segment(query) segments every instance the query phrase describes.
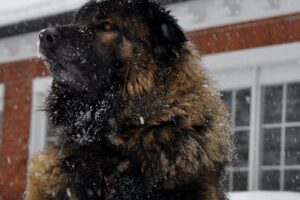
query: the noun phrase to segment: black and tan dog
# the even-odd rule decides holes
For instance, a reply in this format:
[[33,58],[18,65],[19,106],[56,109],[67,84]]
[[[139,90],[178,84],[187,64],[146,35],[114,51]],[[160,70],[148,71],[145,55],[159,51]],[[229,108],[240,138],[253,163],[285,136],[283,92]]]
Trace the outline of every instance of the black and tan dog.
[[224,167],[231,159],[231,144],[229,130],[229,115],[217,92],[210,87],[209,81],[199,63],[199,56],[171,15],[157,3],[143,0],[107,0],[98,2],[91,1],[78,11],[73,24],[49,28],[40,33],[40,50],[54,79],[51,92],[47,100],[47,109],[53,129],[60,137],[59,146],[51,148],[36,156],[31,163],[27,193],[29,200],[96,199],[135,200],[141,199],[172,200],[217,200],[226,199],[221,182]]

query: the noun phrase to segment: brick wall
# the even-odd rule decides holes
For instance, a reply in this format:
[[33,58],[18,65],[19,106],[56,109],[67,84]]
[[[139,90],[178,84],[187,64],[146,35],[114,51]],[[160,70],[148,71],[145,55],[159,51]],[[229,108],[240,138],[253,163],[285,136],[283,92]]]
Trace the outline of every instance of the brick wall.
[[[0,200],[17,200],[22,198],[25,189],[28,152],[28,146],[30,127],[30,123],[32,88],[32,80],[37,77],[48,75],[47,71],[42,62],[38,60],[28,60],[19,62],[4,64],[0,64],[0,82],[5,84],[4,120],[3,128],[2,145],[0,149]],[[267,19],[260,20],[196,31],[187,33],[195,43],[202,54],[208,54],[272,45],[300,41],[300,12],[295,14]]]
[[292,42],[300,41],[300,13],[295,13],[289,15],[265,19],[259,20],[224,26],[217,27],[203,30],[193,31],[188,34],[197,46],[202,54],[206,54],[217,53],[236,50],[280,44]]
[[21,199],[25,189],[26,173],[28,153],[28,146],[30,127],[31,101],[32,92],[31,87],[32,79],[39,76],[43,76],[47,75],[46,69],[41,61],[28,60],[14,63],[6,64],[0,66],[0,82],[5,84],[4,113],[3,129],[2,144],[0,154],[0,200],[17,200]]

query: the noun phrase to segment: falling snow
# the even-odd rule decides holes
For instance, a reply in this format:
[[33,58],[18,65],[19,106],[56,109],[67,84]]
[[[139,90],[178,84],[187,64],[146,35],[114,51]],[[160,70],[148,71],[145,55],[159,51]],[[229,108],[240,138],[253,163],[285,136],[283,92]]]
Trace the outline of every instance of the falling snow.
[[[242,168],[247,169],[246,174],[238,173],[229,175],[231,182],[229,187],[234,187],[233,181],[239,181],[241,187],[248,182],[250,173],[248,161],[254,157],[249,158],[250,140],[250,135],[257,130],[261,131],[261,165],[266,168],[270,167],[275,170],[262,170],[258,181],[263,182],[272,189],[284,189],[285,185],[295,191],[300,191],[300,127],[300,104],[299,83],[280,84],[276,82],[276,86],[261,87],[260,96],[254,96],[253,91],[239,96],[239,90],[235,88],[228,99],[228,107],[231,111],[233,119],[233,134],[236,142],[238,163],[236,169]],[[211,1],[196,1],[173,4],[168,6],[178,19],[181,26],[188,31],[202,29],[221,25],[289,14],[300,10],[299,0],[215,0]],[[0,4],[0,26],[19,22],[25,19],[36,19],[43,16],[69,11],[79,7],[85,0],[29,0],[14,1],[4,0]],[[0,62],[8,62],[35,57],[43,58],[37,49],[37,33],[31,33],[2,39],[0,43]],[[89,144],[95,141],[96,136],[90,131],[95,129],[94,124],[86,125],[96,120],[101,126],[103,113],[106,113],[109,108],[109,101],[100,101],[96,113],[94,107],[85,107],[73,117],[74,126],[82,131],[72,138],[81,145]],[[300,200],[300,193],[271,191],[269,192],[233,192],[229,194],[230,200],[251,200],[255,199],[262,200]],[[237,68],[239,64],[230,54],[216,56],[212,55],[205,56],[204,63],[212,67],[212,72],[220,70],[222,74],[225,70],[213,66]],[[264,58],[257,57],[251,49],[247,55],[237,52],[237,54],[241,60],[247,61],[248,65],[257,65]],[[300,60],[299,55],[300,47],[293,52],[285,51],[294,59],[288,64],[299,65]],[[0,88],[0,127],[2,130],[3,116],[4,90]],[[251,105],[257,101],[261,103],[258,110],[262,114],[256,119],[252,112],[257,112]],[[22,112],[28,113],[30,109],[23,111],[23,107],[18,104],[10,104],[15,113]],[[225,33],[226,38],[230,43],[236,38],[243,37],[237,33]],[[16,162],[15,158],[8,156],[3,159],[4,165],[13,166]],[[12,188],[16,187],[19,183],[14,180],[5,182],[0,179],[0,186],[7,185]],[[273,63],[279,63],[283,60],[281,53],[274,55]],[[170,35],[167,25],[163,24],[161,28],[165,37]],[[221,38],[215,32],[212,37],[216,43],[221,42]],[[71,79],[67,74],[60,74],[65,81],[77,82]],[[23,137],[16,140],[21,147],[28,138]],[[146,122],[144,116],[139,116],[137,121],[144,126]],[[69,56],[73,47],[65,47],[64,54]],[[257,120],[261,120],[261,126],[254,128],[252,122]],[[17,93],[23,93],[22,87],[17,86],[12,89]],[[68,187],[65,192],[68,197],[72,199],[72,191]],[[18,80],[27,77],[22,73],[17,73]],[[113,128],[116,123],[113,119],[109,119],[109,123]],[[87,59],[81,59],[81,64],[88,64]],[[76,47],[78,51],[76,56],[81,56],[80,47]],[[125,182],[123,187],[131,185],[130,180]],[[31,102],[31,95],[25,97],[27,102]],[[101,196],[103,191],[97,190],[96,195]],[[237,81],[244,82],[243,78],[235,77]],[[219,123],[220,128],[226,128],[224,123]],[[93,190],[87,191],[90,196],[94,195]],[[43,173],[36,173],[35,177],[43,176]],[[213,43],[209,42],[206,46],[213,47]],[[244,85],[236,84],[240,87],[236,87],[244,89]],[[47,71],[43,71],[41,75],[46,76]],[[294,49],[296,44],[288,44]],[[254,31],[253,35],[257,35],[259,31]],[[259,55],[264,49],[258,49]],[[203,88],[210,87],[204,83]],[[223,74],[217,77],[226,78]],[[289,170],[290,166],[297,169]],[[115,135],[111,133],[111,140]],[[70,168],[76,168],[73,164]],[[56,195],[52,190],[52,196]],[[29,124],[25,127],[30,129]],[[0,193],[0,200],[3,198]],[[249,187],[245,185],[245,190]]]

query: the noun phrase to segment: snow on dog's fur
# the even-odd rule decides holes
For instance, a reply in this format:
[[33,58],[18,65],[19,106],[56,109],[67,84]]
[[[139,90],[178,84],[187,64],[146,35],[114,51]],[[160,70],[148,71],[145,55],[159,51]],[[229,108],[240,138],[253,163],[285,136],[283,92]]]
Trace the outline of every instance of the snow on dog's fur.
[[27,193],[30,200],[53,199],[70,199],[74,200],[89,199],[166,199],[217,200],[226,199],[221,182],[225,165],[231,160],[231,147],[228,112],[216,91],[211,88],[207,77],[199,63],[199,56],[194,47],[177,24],[176,20],[166,10],[156,3],[143,0],[107,0],[99,2],[92,1],[83,6],[76,14],[74,23],[68,25],[49,28],[40,33],[40,50],[54,79],[51,92],[48,97],[46,106],[53,129],[60,138],[59,145],[48,149],[32,160],[29,176],[29,184]]

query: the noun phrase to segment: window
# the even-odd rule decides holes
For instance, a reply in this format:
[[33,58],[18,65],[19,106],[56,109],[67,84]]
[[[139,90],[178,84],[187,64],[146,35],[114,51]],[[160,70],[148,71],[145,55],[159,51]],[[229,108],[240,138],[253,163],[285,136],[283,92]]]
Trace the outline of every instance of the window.
[[251,89],[241,89],[243,90],[226,91],[222,93],[222,97],[229,109],[231,113],[233,125],[232,135],[234,139],[236,146],[236,151],[237,163],[234,163],[234,167],[229,167],[228,170],[229,171],[227,179],[227,189],[230,191],[243,191],[248,189],[248,174],[249,165],[248,167],[249,157],[249,143],[250,121],[250,113],[251,93]]
[[300,192],[300,75],[300,57],[298,52],[300,52],[300,42],[298,43],[288,44],[223,53],[205,56],[203,60],[214,80],[217,80],[217,88],[222,94],[224,100],[230,109],[234,126],[232,132],[236,145],[237,163],[232,167],[228,167],[227,184],[229,191],[254,190],[275,190],[296,191]]
[[47,96],[52,80],[51,78],[38,78],[33,81],[33,93],[31,121],[30,147],[30,156],[31,156],[37,153],[42,150],[47,146],[56,142],[56,138],[48,124],[48,122],[47,115],[45,111],[43,111],[44,107],[45,99]]
[[300,191],[300,113],[300,82],[298,83],[292,83],[279,85],[265,86],[262,89],[262,100],[263,110],[261,142],[261,182],[260,188],[264,190],[277,190]]
[[1,144],[2,139],[3,127],[3,118],[4,102],[4,89],[3,85],[0,84],[0,146]]

